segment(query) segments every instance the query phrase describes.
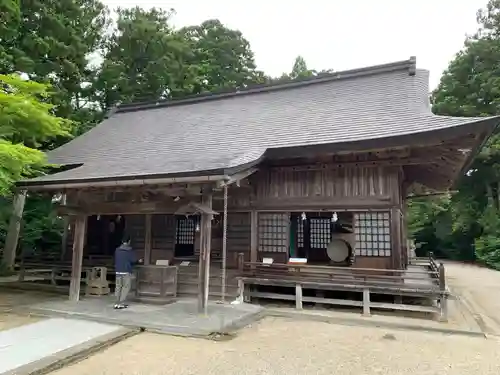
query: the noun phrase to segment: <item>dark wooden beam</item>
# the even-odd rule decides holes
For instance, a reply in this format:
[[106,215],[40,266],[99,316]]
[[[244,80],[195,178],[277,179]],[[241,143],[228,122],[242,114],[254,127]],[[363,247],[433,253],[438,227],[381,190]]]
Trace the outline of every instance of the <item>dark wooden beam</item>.
[[152,240],[152,215],[150,214],[146,214],[145,217],[145,240],[144,238],[145,247],[144,264],[146,265],[150,265],[151,263]]
[[85,214],[87,213],[84,207],[72,205],[62,204],[56,206],[55,210],[58,216],[76,216],[80,215]]
[[231,175],[229,179],[225,181],[222,181],[216,186],[221,187],[226,185],[234,184],[234,183],[238,185],[240,181],[245,179],[249,177],[251,175],[258,171],[258,168],[250,168],[241,172]]
[[258,210],[287,210],[298,211],[309,210],[313,211],[351,209],[389,208],[394,205],[391,196],[374,196],[372,197],[302,197],[280,198],[270,198],[252,202],[250,208]]
[[258,252],[258,212],[254,210],[253,209],[250,213],[250,236],[251,234],[250,243],[250,261],[253,262],[257,262]]
[[218,215],[219,213],[215,211],[210,207],[206,206],[206,205],[191,201],[191,202],[178,208],[175,212],[176,215],[192,215],[205,214]]

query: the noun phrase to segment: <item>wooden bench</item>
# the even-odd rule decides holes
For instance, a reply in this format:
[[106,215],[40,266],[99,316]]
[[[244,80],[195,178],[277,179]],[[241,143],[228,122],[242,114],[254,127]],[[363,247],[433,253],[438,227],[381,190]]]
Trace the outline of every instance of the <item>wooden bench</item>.
[[[35,278],[39,278],[42,280],[50,280],[52,285],[57,285],[57,281],[71,281],[72,266],[70,262],[60,261],[54,264],[48,264],[44,262],[24,262],[19,265],[19,276],[18,281],[21,282],[25,281],[26,275]],[[115,276],[114,265],[111,265],[99,263],[93,263],[86,261],[82,266],[82,282],[87,282],[91,270],[95,267],[106,267],[108,276],[109,275]],[[114,280],[109,283],[114,285]]]

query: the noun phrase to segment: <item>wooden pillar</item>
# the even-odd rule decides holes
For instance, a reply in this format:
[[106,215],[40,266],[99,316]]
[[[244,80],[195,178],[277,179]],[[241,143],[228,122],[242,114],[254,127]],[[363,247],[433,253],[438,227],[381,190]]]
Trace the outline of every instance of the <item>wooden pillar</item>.
[[[204,248],[203,243],[205,234],[202,230],[201,225],[201,218],[200,221],[200,226],[199,231],[197,234],[199,246],[199,252],[198,275],[198,310],[201,314],[203,311],[203,304],[204,282],[204,273],[205,269],[204,264],[204,256],[203,252]],[[196,245],[196,239],[195,242]]]
[[303,254],[297,255],[300,257],[308,258],[311,251],[311,244],[310,219],[308,216],[305,221],[304,219],[303,222],[303,239],[304,247]]
[[228,187],[226,184],[224,187],[224,199],[223,222],[223,227],[222,250],[222,261],[221,284],[221,299],[222,303],[225,303],[226,292],[227,274],[226,270],[227,264],[227,238],[228,216],[227,208],[228,198]]
[[393,269],[402,269],[402,254],[401,231],[401,216],[400,212],[401,212],[399,208],[392,208],[390,213],[390,217],[391,223],[390,222],[391,234],[392,251]]
[[[202,268],[201,276],[201,280],[200,294],[198,299],[199,311],[207,314],[209,290],[210,264],[212,222],[212,214],[202,214],[201,217],[200,234],[201,238],[200,259],[200,268]],[[212,209],[212,193],[205,193],[202,197],[202,204]]]
[[[61,248],[60,259],[61,261],[65,260],[65,257],[67,249],[68,236],[70,221],[70,217],[66,214],[63,218],[63,232],[61,240]],[[63,193],[61,201],[62,206],[67,204],[67,195]]]
[[444,267],[443,263],[440,263],[438,270],[439,274],[439,285],[441,293],[439,305],[440,305],[440,315],[439,320],[442,322],[447,322],[448,320],[448,297],[446,285],[445,267]]
[[370,315],[371,317],[370,306],[370,291],[368,288],[364,288],[366,289],[363,289],[363,316],[369,317]]
[[70,301],[79,301],[81,278],[84,244],[85,239],[86,215],[80,215],[76,217],[74,236],[72,259],[72,269],[71,276],[69,297]]
[[408,245],[407,227],[406,214],[406,210],[407,204],[406,200],[403,200],[401,214],[401,225],[400,229],[401,233],[401,243],[404,250],[403,259],[403,265],[406,270],[409,263],[410,249]]
[[145,217],[145,246],[144,263],[145,265],[149,265],[151,264],[151,260],[152,238],[152,214],[146,214]]
[[251,229],[250,227],[251,232],[250,243],[250,262],[254,263],[257,262],[258,256],[258,212],[256,211],[251,211],[250,214],[250,223]]
[[21,226],[21,222],[26,198],[26,191],[21,191],[15,196],[13,204],[13,211],[10,220],[3,253],[3,257],[2,262],[8,269],[12,269],[14,265],[18,243]]
[[297,283],[295,287],[296,287],[295,297],[296,303],[296,308],[300,310],[303,308],[303,300],[302,302],[303,294],[302,285]]

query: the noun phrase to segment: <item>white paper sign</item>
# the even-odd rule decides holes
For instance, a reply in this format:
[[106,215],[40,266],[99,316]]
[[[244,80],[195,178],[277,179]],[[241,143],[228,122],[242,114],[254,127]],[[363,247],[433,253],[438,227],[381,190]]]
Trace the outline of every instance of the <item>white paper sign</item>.
[[272,259],[274,258],[263,258],[262,261],[263,264],[267,264],[268,265],[272,264],[274,260]]
[[289,263],[302,264],[306,264],[307,262],[307,258],[289,258]]

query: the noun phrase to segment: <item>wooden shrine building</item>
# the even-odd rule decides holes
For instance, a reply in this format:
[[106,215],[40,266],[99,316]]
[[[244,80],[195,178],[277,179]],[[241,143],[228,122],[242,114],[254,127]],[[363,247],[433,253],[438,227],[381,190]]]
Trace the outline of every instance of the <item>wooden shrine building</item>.
[[[415,58],[404,61],[323,75],[302,80],[168,101],[119,105],[100,125],[48,154],[49,162],[63,166],[62,171],[18,183],[21,190],[45,191],[65,196],[60,212],[73,218],[69,238],[73,238],[73,272],[78,272],[84,254],[112,254],[125,231],[131,235],[134,249],[143,255],[147,265],[166,259],[172,264],[188,261],[222,262],[224,270],[238,267],[238,254],[243,253],[246,261],[259,262],[265,257],[286,265],[290,258],[305,258],[308,264],[379,269],[404,269],[407,264],[405,213],[405,199],[409,194],[423,190],[446,191],[467,169],[471,160],[496,127],[499,118],[461,118],[437,116],[431,113],[427,71],[416,68]],[[200,266],[195,279],[209,278]],[[80,288],[78,279],[72,285],[73,299]]]

